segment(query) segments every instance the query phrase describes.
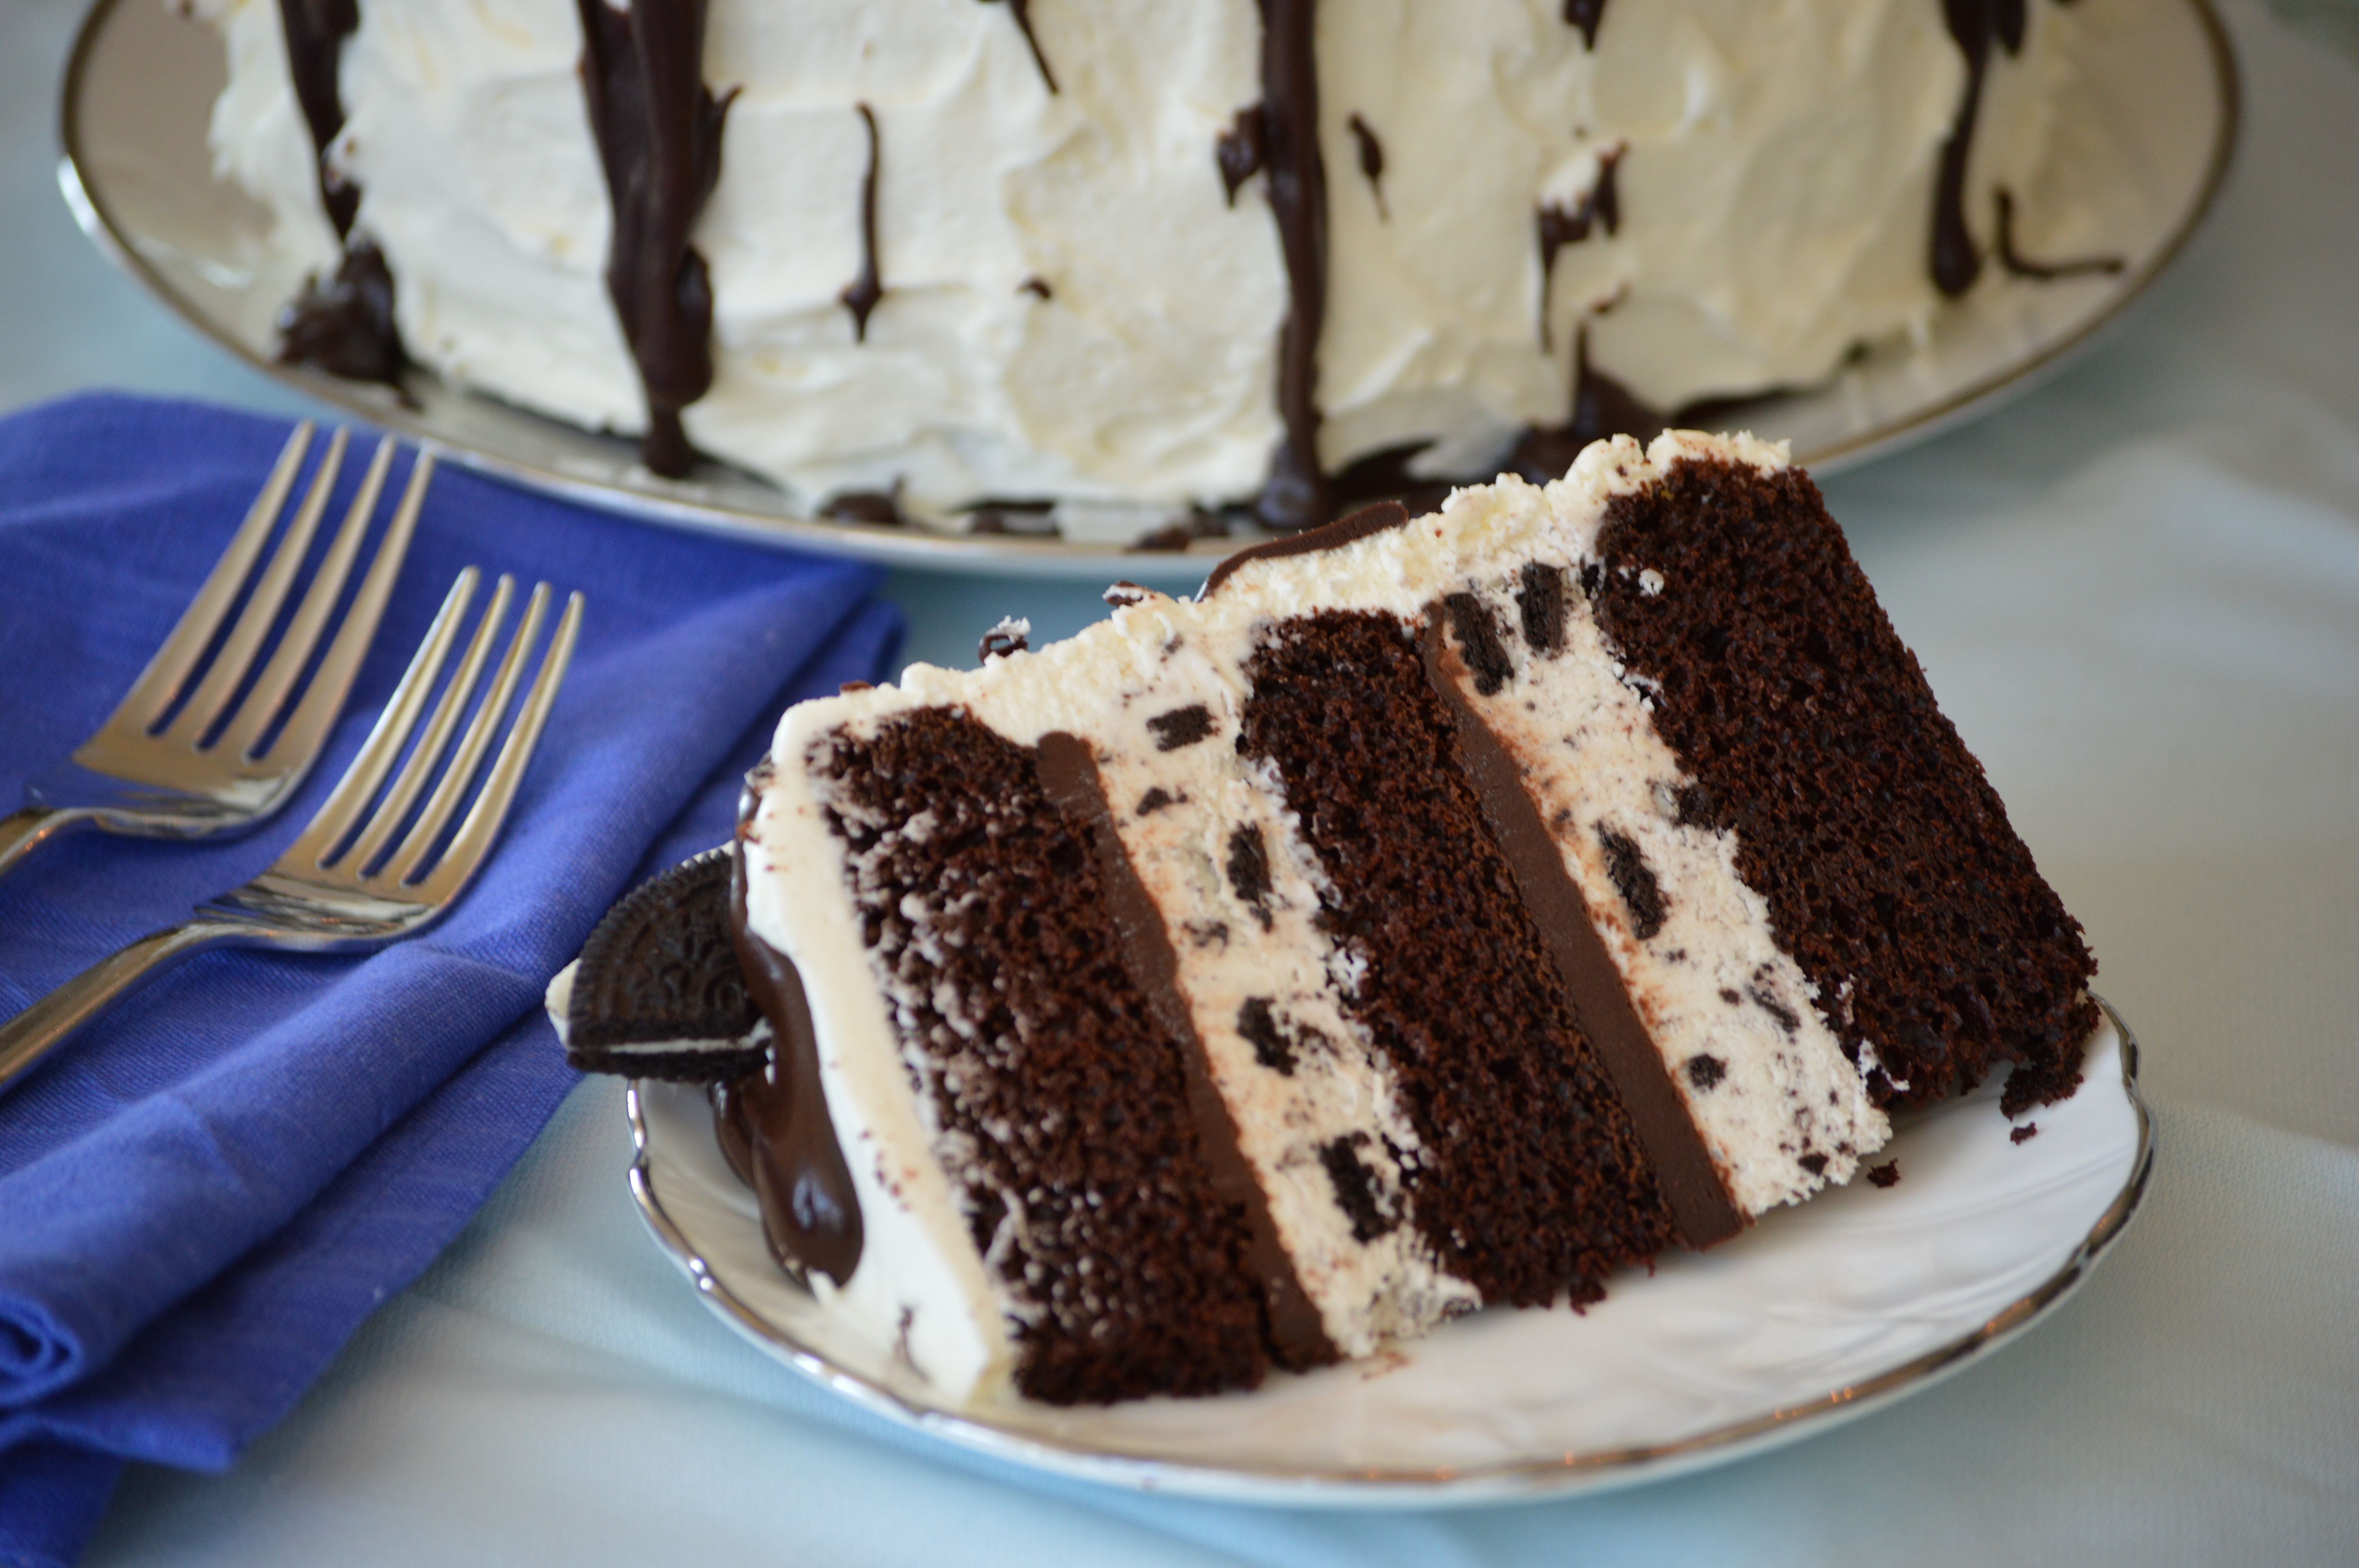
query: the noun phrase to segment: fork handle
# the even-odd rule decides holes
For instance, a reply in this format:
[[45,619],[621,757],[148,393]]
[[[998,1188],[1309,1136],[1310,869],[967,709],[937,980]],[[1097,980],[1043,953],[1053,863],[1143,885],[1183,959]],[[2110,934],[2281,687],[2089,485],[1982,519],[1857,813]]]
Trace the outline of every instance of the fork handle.
[[235,927],[217,920],[193,920],[145,935],[81,974],[0,1026],[0,1093],[4,1093],[54,1046],[71,1038],[118,997],[158,971],[199,950],[236,939]]
[[84,813],[51,807],[27,806],[0,819],[0,875],[5,873],[42,842],[84,817]]

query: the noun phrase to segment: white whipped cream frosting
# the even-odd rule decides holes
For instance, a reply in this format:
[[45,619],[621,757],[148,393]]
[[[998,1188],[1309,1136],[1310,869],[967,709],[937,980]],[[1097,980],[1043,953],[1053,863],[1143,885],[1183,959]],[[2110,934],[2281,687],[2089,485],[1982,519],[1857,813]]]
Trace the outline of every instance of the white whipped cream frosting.
[[[694,235],[713,276],[715,384],[685,417],[700,447],[777,481],[807,507],[846,490],[893,491],[921,518],[993,497],[1168,508],[1251,494],[1281,434],[1274,393],[1288,288],[1263,176],[1226,200],[1213,156],[1217,135],[1259,97],[1259,16],[1254,1],[1034,0],[1028,15],[1059,90],[1050,92],[1008,5],[962,0],[712,0],[704,77],[731,104],[720,181]],[[1320,8],[1321,136],[1329,196],[1328,322],[1319,352],[1324,464],[1422,440],[1419,472],[1483,471],[1522,427],[1566,417],[1582,324],[1593,364],[1658,407],[1824,380],[1854,345],[1928,331],[1942,303],[1926,272],[1934,171],[1965,77],[1935,0],[1614,0],[1590,50],[1556,0],[1364,0]],[[348,124],[331,157],[364,190],[359,223],[388,254],[410,352],[450,378],[584,425],[637,431],[645,406],[602,284],[609,209],[578,81],[579,18],[569,0],[364,0],[341,76]],[[290,251],[329,257],[271,0],[203,0],[229,40],[231,79],[212,131],[220,168],[272,207]],[[2063,68],[2050,34],[2076,25],[2071,10],[2035,5],[2023,57],[1995,56],[1976,148],[1970,220],[1987,241],[1994,181],[2035,191]],[[861,341],[841,296],[861,265],[860,195],[869,161],[863,103],[878,126],[877,258],[885,292]],[[1611,158],[1621,221],[1560,250],[1544,291],[1536,211],[1589,198]],[[1364,177],[1355,118],[1381,149],[1381,180]]]

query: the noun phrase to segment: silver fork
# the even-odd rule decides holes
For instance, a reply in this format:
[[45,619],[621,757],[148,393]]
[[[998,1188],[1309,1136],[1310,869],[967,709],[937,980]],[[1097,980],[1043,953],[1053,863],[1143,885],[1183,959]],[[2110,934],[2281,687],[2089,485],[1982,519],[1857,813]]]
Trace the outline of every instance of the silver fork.
[[234,833],[257,825],[282,806],[306,777],[346,698],[405,556],[433,469],[431,456],[419,453],[404,495],[350,608],[304,694],[264,752],[256,752],[315,649],[358,553],[395,453],[391,438],[381,440],[348,513],[274,651],[241,701],[237,699],[314,537],[346,449],[347,432],[339,427],[298,510],[202,678],[173,712],[205,649],[213,643],[286,503],[314,431],[308,420],[296,428],[235,536],[166,641],[104,724],[73,752],[71,765],[27,786],[26,807],[0,820],[0,874],[49,837],[81,823],[131,836],[192,838]]
[[[228,945],[312,951],[373,948],[419,933],[446,912],[481,865],[500,831],[569,664],[583,610],[582,595],[572,593],[482,787],[445,848],[444,832],[468,792],[520,679],[527,649],[537,641],[552,595],[548,583],[538,584],[497,666],[491,687],[429,794],[426,789],[466,708],[514,594],[514,579],[503,576],[451,679],[420,728],[419,719],[481,578],[475,568],[462,571],[383,713],[330,797],[287,851],[264,874],[199,906],[189,920],[138,939],[0,1026],[0,1091],[136,984],[169,964],[207,947]],[[418,741],[388,786],[386,776],[414,732]]]

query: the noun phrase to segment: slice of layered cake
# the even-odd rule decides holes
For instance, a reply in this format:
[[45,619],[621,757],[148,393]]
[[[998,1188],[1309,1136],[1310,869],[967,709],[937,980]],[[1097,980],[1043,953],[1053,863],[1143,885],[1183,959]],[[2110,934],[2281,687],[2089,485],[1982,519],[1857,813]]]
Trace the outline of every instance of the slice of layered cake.
[[[730,909],[708,870],[690,874],[707,920],[729,921],[745,981],[774,1036],[771,1062],[724,1096],[723,1139],[761,1194],[773,1247],[825,1303],[896,1346],[948,1403],[1016,1393],[1058,1403],[1223,1390],[1374,1349],[1483,1304],[1594,1301],[1614,1274],[1672,1247],[1709,1247],[1766,1211],[1852,1177],[1889,1135],[1886,1110],[1935,1101],[2010,1063],[2009,1106],[2070,1093],[2094,1015],[2087,950],[1884,616],[1808,478],[1752,438],[1676,434],[1593,445],[1562,481],[1463,489],[1429,517],[1384,507],[1229,560],[1192,602],[1123,588],[1111,619],[1064,643],[796,707],[748,791]],[[597,941],[559,1010],[587,1064],[631,1068],[592,999]],[[680,1068],[690,1024],[655,1022],[638,1058]],[[702,1026],[723,1071],[742,1066],[753,1026]],[[645,925],[645,896],[614,917]]]

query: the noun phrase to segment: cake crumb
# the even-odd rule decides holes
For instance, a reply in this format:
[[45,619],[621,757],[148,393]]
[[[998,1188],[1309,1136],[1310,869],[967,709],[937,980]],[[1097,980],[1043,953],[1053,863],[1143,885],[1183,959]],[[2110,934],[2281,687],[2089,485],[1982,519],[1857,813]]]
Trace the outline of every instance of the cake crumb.
[[2038,1124],[2033,1122],[2027,1122],[2021,1126],[2012,1129],[2009,1135],[2012,1143],[2019,1145],[2037,1135],[2038,1130]]

